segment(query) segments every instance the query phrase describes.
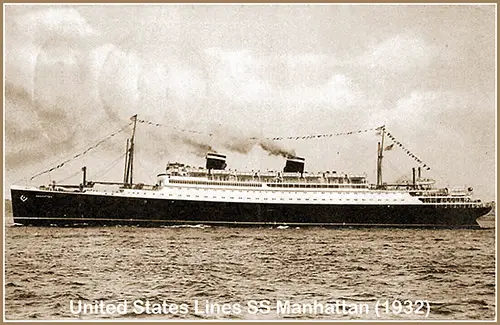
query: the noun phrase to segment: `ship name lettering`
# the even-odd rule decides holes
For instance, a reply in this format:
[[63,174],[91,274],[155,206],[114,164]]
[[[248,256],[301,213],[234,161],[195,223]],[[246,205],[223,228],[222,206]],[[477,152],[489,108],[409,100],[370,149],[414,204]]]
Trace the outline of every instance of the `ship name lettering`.
[[333,302],[322,303],[315,300],[311,303],[293,303],[288,300],[277,300],[276,305],[276,310],[277,314],[295,315],[300,314],[322,314],[353,315],[368,314],[369,310],[368,304],[364,303],[357,304],[353,303],[348,303],[344,300],[337,300]]

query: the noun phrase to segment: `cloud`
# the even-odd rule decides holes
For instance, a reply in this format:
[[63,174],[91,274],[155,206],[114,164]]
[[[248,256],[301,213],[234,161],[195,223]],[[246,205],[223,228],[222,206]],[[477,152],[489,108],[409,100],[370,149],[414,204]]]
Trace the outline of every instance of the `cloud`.
[[298,103],[302,105],[307,104],[321,104],[335,106],[336,109],[341,111],[352,104],[355,100],[356,95],[352,81],[345,75],[338,73],[333,75],[323,83],[311,85],[297,85],[290,88],[282,89],[281,97],[284,102],[292,104]]
[[89,38],[97,35],[95,31],[87,23],[81,16],[78,11],[72,8],[49,8],[26,13],[19,19],[15,23],[15,28],[26,37],[32,40],[36,45],[41,45],[50,38],[57,38],[63,41],[77,42],[83,45]]
[[231,51],[218,48],[207,48],[205,52],[207,59],[207,66],[209,67],[208,78],[211,82],[209,88],[209,96],[221,96],[225,99],[229,99],[238,103],[248,103],[260,101],[268,97],[272,92],[271,85],[262,77],[264,62],[257,59],[247,50]]
[[278,73],[286,76],[286,80],[283,80],[284,84],[288,86],[299,85],[307,85],[311,86],[320,83],[324,83],[328,77],[328,74],[332,74],[332,68],[339,63],[332,57],[322,53],[291,53],[278,57],[278,60],[283,61],[283,68]]
[[[92,44],[91,39],[99,43],[98,35],[82,18],[75,9],[60,9],[49,9],[33,11],[19,16],[14,15],[12,16],[8,15],[9,11],[6,11],[6,43],[6,54],[5,58],[6,62],[6,78],[11,84],[24,89],[28,94],[32,94],[34,90],[34,83],[33,79],[38,59],[38,55],[49,47],[58,47],[78,45],[80,47],[87,47]],[[53,58],[55,61],[59,58]]]
[[285,56],[285,58],[288,67],[292,69],[309,68],[315,68],[323,66],[330,60],[329,56],[325,54],[319,53],[295,53],[297,54],[292,54]]
[[[414,91],[407,96],[400,98],[392,109],[381,111],[374,119],[386,125],[388,130],[417,155],[432,166],[433,170],[436,169],[445,174],[450,172],[442,167],[453,164],[461,170],[467,170],[466,164],[457,160],[464,158],[464,152],[469,152],[465,156],[481,156],[480,150],[487,144],[493,144],[492,139],[486,139],[484,129],[494,128],[494,112],[487,113],[483,110],[477,110],[475,107],[487,105],[477,100],[474,94],[467,94],[450,91]],[[450,179],[458,176],[450,175],[446,178]],[[399,159],[407,159],[403,154]]]
[[125,52],[115,47],[108,55],[99,76],[99,92],[100,98],[105,106],[115,112],[117,112],[122,119],[126,119],[133,112],[139,110],[139,77],[143,67],[140,59],[134,52]]
[[16,144],[28,151],[37,143],[23,143],[15,136],[21,128],[30,128],[48,136],[50,141],[44,145],[54,150],[62,143],[68,143],[68,138],[80,142],[86,138],[88,132],[95,128],[95,123],[108,123],[116,127],[126,122],[131,115],[139,112],[144,117],[174,120],[182,117],[179,111],[188,111],[188,106],[205,94],[205,82],[197,70],[170,60],[158,62],[145,59],[132,50],[127,51],[115,44],[103,41],[100,36],[75,9],[57,8],[50,8],[25,13],[8,15],[8,22],[6,46],[6,82],[12,90],[7,94],[13,101],[8,102],[9,116],[17,115],[22,116],[30,111],[33,117],[22,125],[14,123],[7,126],[6,135],[8,144],[7,153],[14,148],[19,148]]
[[367,68],[381,69],[387,71],[399,71],[404,72],[412,70],[416,68],[422,68],[429,65],[433,57],[432,47],[427,44],[424,39],[416,36],[401,34],[386,39],[368,49],[367,52],[357,59]]
[[217,48],[209,48],[204,51],[206,55],[206,64],[209,70],[207,77],[209,81],[209,96],[218,96],[235,103],[244,104],[272,102],[276,104],[276,96],[280,98],[278,105],[288,104],[327,103],[335,104],[341,99],[351,99],[353,83],[346,75],[336,72],[333,68],[341,63],[326,54],[302,53],[293,53],[285,55],[261,55],[245,50],[234,51]]

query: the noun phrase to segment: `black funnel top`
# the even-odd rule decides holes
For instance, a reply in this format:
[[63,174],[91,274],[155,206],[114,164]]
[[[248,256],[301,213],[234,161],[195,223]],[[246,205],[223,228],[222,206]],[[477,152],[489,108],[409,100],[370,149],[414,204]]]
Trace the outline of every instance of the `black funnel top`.
[[226,156],[221,154],[213,153],[209,152],[206,156],[206,169],[222,170],[225,169],[226,165]]
[[297,172],[302,173],[304,172],[305,158],[299,157],[291,157],[287,158],[286,164],[283,171],[286,172]]

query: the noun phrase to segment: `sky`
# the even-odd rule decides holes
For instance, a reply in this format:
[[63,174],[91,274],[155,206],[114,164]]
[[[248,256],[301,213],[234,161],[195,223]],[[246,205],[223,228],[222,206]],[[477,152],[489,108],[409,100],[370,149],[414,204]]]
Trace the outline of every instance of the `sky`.
[[[282,170],[286,158],[264,149],[271,148],[305,157],[307,172],[331,171],[366,175],[371,182],[376,182],[376,162],[378,135],[373,131],[323,138],[272,141],[266,138],[338,133],[373,129],[382,125],[422,163],[418,162],[398,146],[384,152],[383,175],[386,182],[411,179],[411,168],[424,164],[430,167],[423,176],[435,179],[438,186],[455,187],[473,186],[476,197],[489,201],[496,198],[496,126],[495,5],[152,5],[5,5],[5,75],[5,196],[11,184],[40,185],[54,180],[60,183],[80,183],[82,166],[87,166],[88,180],[122,180],[126,140],[130,135],[130,117],[137,113],[139,119],[153,123],[138,123],[134,177],[136,182],[155,183],[156,175],[164,171],[167,162],[178,161],[194,166],[204,166],[204,153],[210,149],[227,155],[228,168],[239,170]],[[35,175],[57,166],[63,162],[63,166],[31,179]],[[100,143],[103,138],[123,128],[121,132]],[[99,145],[73,160],[95,144]],[[393,141],[386,137],[385,146]]]

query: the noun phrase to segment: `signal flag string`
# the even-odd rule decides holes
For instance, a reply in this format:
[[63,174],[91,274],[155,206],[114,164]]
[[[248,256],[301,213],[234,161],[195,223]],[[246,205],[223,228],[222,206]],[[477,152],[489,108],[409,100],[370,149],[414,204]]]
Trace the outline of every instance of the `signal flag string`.
[[157,127],[163,127],[172,128],[176,130],[178,130],[182,132],[197,134],[204,134],[209,136],[213,136],[213,133],[205,133],[200,131],[190,130],[179,128],[178,128],[174,126],[169,126],[162,124],[144,120],[140,119],[137,119],[137,122]]
[[361,130],[351,131],[345,132],[341,132],[325,134],[309,135],[298,136],[276,137],[265,138],[265,139],[270,140],[276,141],[285,140],[296,140],[315,139],[331,137],[335,136],[339,136],[357,134],[380,130],[383,126],[382,127],[372,128]]
[[[313,139],[328,138],[336,136],[340,136],[358,134],[376,131],[379,136],[384,129],[386,135],[393,141],[393,144],[385,147],[384,150],[390,150],[396,145],[402,149],[409,157],[413,159],[421,165],[427,170],[430,170],[430,167],[426,164],[419,158],[409,150],[389,132],[387,130],[385,125],[377,127],[353,131],[332,133],[323,134],[307,135],[296,136],[276,137],[267,137],[263,139],[275,141],[288,140],[304,140]],[[195,134],[202,134],[210,136],[213,136],[213,133],[206,133],[198,131],[184,129],[144,120],[138,119],[137,118],[137,122],[157,127],[163,127],[172,128],[184,132]],[[248,139],[255,140],[259,138],[253,137]]]
[[[402,149],[408,156],[420,164],[424,168],[427,170],[430,170],[430,167],[414,154],[409,150],[389,132],[384,133],[394,142],[390,145],[385,147],[384,150],[392,150],[395,144],[396,145]],[[385,131],[385,126],[384,129]]]
[[[345,132],[331,133],[327,134],[311,135],[298,136],[278,137],[268,137],[263,139],[276,141],[288,139],[289,140],[311,139],[318,138],[323,138],[336,136],[349,135],[363,133],[373,131],[380,130],[385,126],[381,126],[381,127]],[[137,122],[157,127],[166,127],[175,129],[184,132],[196,134],[204,134],[209,136],[213,136],[213,133],[206,133],[198,131],[192,130],[183,129],[172,126],[168,126],[163,124],[153,122],[139,119],[137,119]],[[255,137],[248,138],[253,140],[258,139]]]

